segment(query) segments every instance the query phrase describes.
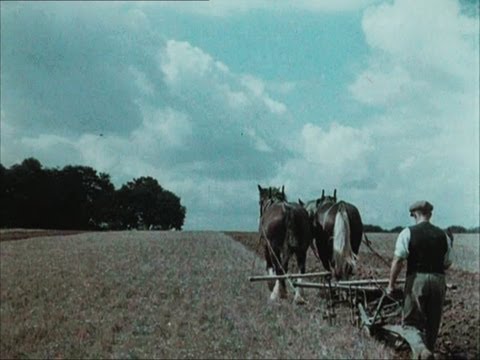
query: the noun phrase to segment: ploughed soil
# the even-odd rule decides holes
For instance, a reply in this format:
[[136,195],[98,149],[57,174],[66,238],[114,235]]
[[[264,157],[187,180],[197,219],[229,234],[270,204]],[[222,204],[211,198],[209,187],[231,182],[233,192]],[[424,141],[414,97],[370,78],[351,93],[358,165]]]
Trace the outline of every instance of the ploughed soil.
[[2,229],[0,232],[0,242],[3,241],[19,240],[24,239],[35,237],[56,236],[71,235],[81,233],[86,231],[72,230],[53,230],[31,229]]
[[[478,268],[479,241],[478,234],[464,235],[455,235],[454,250],[454,265],[446,272],[447,283],[451,285],[447,291],[442,323],[436,345],[436,358],[457,359],[480,359],[480,276]],[[377,234],[367,234],[372,247],[380,256],[375,255],[365,244],[361,245],[357,266],[352,279],[386,279],[389,275],[389,263],[391,262],[397,234]],[[230,236],[255,252],[260,256],[259,261],[263,263],[263,248],[259,241],[258,232],[225,232]],[[310,250],[307,256],[307,272],[324,271],[323,267]],[[406,358],[410,356],[408,347],[401,346],[397,349],[396,358]],[[297,272],[294,256],[290,263],[289,272]],[[393,323],[400,324],[402,319],[399,317],[392,319]],[[405,266],[399,277],[405,278]]]

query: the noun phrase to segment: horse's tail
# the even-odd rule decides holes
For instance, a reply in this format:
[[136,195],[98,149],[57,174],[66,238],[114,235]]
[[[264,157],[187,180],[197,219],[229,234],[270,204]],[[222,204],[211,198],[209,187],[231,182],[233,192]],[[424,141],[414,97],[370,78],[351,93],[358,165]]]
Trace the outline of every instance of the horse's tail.
[[336,278],[341,278],[346,274],[356,265],[356,254],[352,251],[351,244],[351,235],[350,224],[347,211],[344,202],[340,202],[339,204],[337,213],[335,219],[333,241],[333,258]]

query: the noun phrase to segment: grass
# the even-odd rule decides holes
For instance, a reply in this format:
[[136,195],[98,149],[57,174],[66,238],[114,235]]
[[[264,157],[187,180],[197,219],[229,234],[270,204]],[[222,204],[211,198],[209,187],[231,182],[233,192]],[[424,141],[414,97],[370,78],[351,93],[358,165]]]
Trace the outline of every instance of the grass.
[[278,303],[269,303],[267,285],[247,282],[247,277],[253,273],[263,273],[264,267],[251,251],[221,233],[207,232],[131,232],[88,233],[77,235],[38,238],[19,241],[4,241],[0,243],[0,358],[392,358],[393,352],[348,325],[329,326],[323,318],[313,293],[307,293],[309,305],[301,307],[291,304],[291,299]]

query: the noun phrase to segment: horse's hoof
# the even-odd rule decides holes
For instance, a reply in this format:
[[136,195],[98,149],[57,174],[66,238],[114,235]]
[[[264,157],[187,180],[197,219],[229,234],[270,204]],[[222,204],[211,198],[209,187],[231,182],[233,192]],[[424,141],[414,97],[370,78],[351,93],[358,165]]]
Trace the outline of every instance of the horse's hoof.
[[271,303],[275,303],[278,302],[279,298],[278,296],[271,294],[269,298],[269,302]]
[[294,303],[298,305],[304,305],[306,304],[306,300],[302,297],[300,296],[296,296],[294,299]]

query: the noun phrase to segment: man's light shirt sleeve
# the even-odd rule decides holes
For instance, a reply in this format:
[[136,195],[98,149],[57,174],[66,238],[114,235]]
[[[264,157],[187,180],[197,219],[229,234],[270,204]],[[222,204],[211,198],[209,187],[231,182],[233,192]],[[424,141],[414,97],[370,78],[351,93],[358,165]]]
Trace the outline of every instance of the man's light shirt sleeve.
[[452,264],[452,242],[450,238],[446,234],[447,244],[447,251],[444,258],[444,268],[449,268]]
[[407,226],[407,228],[403,229],[398,236],[396,243],[394,254],[395,257],[402,259],[407,259],[409,252],[408,247],[409,249],[410,235],[410,230]]

